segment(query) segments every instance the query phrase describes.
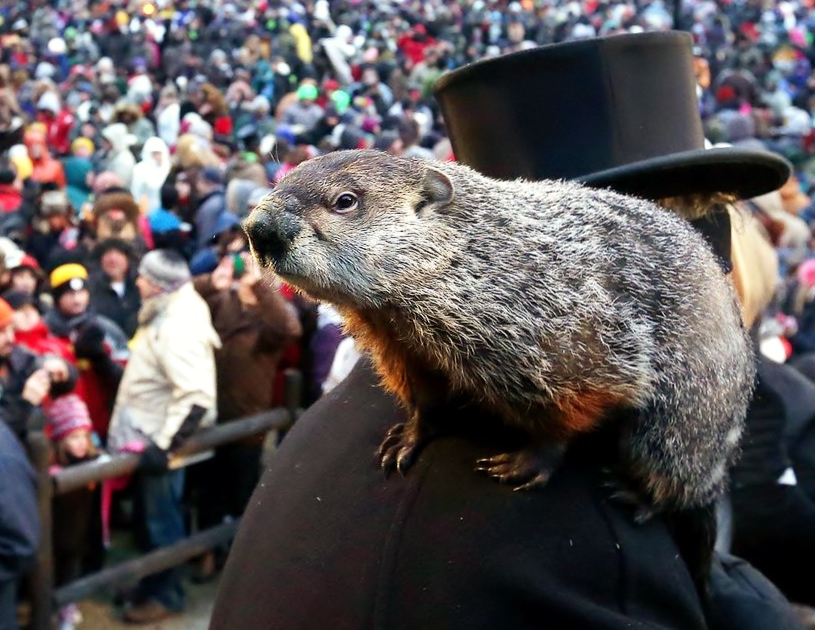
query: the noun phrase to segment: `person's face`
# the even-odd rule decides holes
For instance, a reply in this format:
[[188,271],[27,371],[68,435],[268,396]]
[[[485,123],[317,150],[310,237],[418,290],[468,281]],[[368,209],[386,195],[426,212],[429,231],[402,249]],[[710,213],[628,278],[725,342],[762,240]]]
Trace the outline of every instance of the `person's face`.
[[204,180],[203,178],[199,178],[196,182],[196,190],[197,194],[201,197],[205,196],[212,191],[215,186],[209,182]]
[[126,276],[129,266],[129,261],[127,255],[120,251],[115,249],[110,249],[103,254],[100,261],[101,267],[104,273],[108,275],[113,281],[122,281]]
[[393,142],[387,150],[387,154],[388,153],[392,155],[399,156],[404,153],[404,144],[400,137]]
[[55,213],[57,214],[52,214],[47,217],[47,223],[51,232],[60,232],[68,226],[68,219],[66,215],[62,213]]
[[85,288],[78,290],[67,290],[58,300],[57,305],[60,312],[67,317],[74,317],[83,314],[87,309],[89,302],[89,292]]
[[90,444],[90,436],[88,432],[84,430],[75,430],[64,438],[63,440],[65,451],[77,459],[83,459],[88,455]]
[[37,278],[32,270],[25,268],[13,271],[10,278],[11,284],[11,289],[25,293],[28,295],[34,295],[37,287]]
[[40,322],[40,315],[36,308],[32,305],[25,305],[13,312],[12,321],[14,331],[27,332],[33,329]]
[[155,151],[150,154],[157,165],[162,165],[163,163],[163,154],[159,151]]
[[363,72],[362,79],[362,83],[367,86],[375,86],[379,81],[378,74],[375,69],[367,69]]
[[142,275],[139,275],[136,280],[136,284],[142,300],[146,300],[161,293],[161,288],[154,284]]
[[6,326],[0,329],[0,357],[4,358],[8,358],[10,355],[14,346],[15,341],[13,321],[10,321]]

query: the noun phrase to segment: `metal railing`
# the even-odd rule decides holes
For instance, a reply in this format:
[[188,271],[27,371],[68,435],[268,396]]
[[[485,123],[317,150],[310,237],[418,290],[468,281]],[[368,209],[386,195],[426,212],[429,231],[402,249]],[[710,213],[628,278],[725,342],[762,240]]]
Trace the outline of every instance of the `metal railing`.
[[[138,466],[139,454],[125,454],[100,457],[93,461],[63,469],[53,475],[49,473],[49,441],[42,431],[31,432],[28,439],[29,455],[38,477],[38,505],[41,530],[41,538],[35,566],[29,576],[31,604],[31,630],[49,630],[52,626],[52,615],[58,607],[86,598],[98,590],[136,580],[181,564],[231,540],[237,531],[238,519],[198,532],[171,546],[158,549],[134,559],[101,570],[54,589],[52,536],[53,530],[52,501],[55,496],[77,490],[95,482],[133,473]],[[287,370],[285,376],[285,398],[286,406],[200,430],[188,439],[170,458],[170,468],[179,468],[197,461],[193,456],[225,444],[272,430],[285,430],[293,423],[301,411],[299,407],[302,399],[302,377],[298,370]]]

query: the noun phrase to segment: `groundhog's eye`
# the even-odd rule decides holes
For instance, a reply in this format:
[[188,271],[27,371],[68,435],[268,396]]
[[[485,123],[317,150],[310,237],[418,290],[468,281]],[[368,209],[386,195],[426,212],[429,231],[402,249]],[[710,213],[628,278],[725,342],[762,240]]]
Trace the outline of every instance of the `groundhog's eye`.
[[355,194],[348,192],[344,192],[337,197],[333,205],[334,206],[334,210],[341,213],[350,211],[357,207],[358,199]]

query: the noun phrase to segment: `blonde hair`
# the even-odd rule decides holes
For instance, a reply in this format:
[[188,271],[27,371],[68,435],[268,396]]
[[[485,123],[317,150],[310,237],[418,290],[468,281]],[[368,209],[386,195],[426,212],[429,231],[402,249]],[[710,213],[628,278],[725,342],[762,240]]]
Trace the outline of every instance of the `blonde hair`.
[[733,265],[731,279],[740,300],[745,327],[749,329],[756,323],[773,300],[779,284],[779,263],[776,251],[765,235],[759,222],[739,204],[730,204],[728,208],[731,219],[731,258]]

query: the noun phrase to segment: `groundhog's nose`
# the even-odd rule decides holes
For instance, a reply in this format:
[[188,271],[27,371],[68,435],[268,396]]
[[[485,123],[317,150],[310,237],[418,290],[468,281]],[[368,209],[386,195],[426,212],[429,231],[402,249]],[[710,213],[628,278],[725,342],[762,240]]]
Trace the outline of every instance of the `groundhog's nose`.
[[275,216],[261,209],[256,209],[245,222],[244,228],[253,249],[264,266],[270,266],[284,254],[291,243],[300,231],[300,221],[288,213],[282,213]]

